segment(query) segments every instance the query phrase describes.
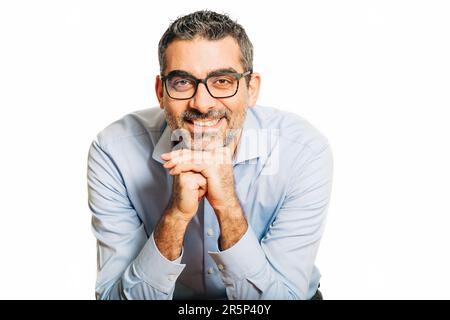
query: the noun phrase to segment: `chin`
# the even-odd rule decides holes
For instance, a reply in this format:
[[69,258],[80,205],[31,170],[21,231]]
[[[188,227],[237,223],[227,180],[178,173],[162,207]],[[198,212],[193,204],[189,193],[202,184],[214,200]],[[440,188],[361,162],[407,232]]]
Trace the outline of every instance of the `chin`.
[[193,150],[204,151],[213,150],[224,146],[224,140],[223,136],[218,137],[201,139],[192,139],[191,141],[190,148]]

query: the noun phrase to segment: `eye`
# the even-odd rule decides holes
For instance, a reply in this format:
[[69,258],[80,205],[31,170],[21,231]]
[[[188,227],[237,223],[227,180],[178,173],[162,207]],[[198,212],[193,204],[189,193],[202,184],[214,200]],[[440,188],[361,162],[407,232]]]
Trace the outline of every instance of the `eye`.
[[228,79],[222,78],[218,78],[216,82],[220,84],[226,84],[230,83],[230,80]]
[[231,76],[218,76],[209,79],[211,83],[215,86],[220,87],[226,87],[232,85],[236,80]]
[[191,79],[189,78],[176,77],[169,79],[170,88],[181,91],[182,90],[187,90],[193,87],[194,85],[194,81]]
[[190,84],[190,81],[187,79],[178,79],[180,80],[175,80],[173,83],[173,85],[178,86],[185,86]]

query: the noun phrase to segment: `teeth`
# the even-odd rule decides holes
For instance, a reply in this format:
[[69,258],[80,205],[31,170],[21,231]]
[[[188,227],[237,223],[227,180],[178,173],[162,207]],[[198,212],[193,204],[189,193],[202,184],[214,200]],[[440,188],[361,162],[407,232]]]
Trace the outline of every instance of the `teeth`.
[[194,121],[194,125],[203,127],[207,127],[216,125],[219,121],[221,119],[214,119],[216,120],[202,121]]

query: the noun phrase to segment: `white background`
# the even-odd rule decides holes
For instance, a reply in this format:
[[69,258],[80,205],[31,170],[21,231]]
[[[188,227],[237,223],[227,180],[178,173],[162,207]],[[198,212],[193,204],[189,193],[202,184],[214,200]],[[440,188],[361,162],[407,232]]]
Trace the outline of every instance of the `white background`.
[[0,299],[94,299],[96,260],[95,241],[90,228],[90,213],[87,206],[86,165],[88,147],[95,134],[111,122],[132,111],[155,106],[154,79],[158,73],[157,43],[170,22],[179,15],[206,8],[228,13],[245,27],[255,47],[254,69],[262,74],[263,80],[259,103],[295,112],[307,119],[329,138],[334,152],[335,170],[333,190],[326,230],[316,262],[323,274],[321,288],[327,299],[449,299],[450,189],[449,113],[450,107],[450,4],[445,1],[233,1],[42,1],[0,0],[0,140],[1,144]]

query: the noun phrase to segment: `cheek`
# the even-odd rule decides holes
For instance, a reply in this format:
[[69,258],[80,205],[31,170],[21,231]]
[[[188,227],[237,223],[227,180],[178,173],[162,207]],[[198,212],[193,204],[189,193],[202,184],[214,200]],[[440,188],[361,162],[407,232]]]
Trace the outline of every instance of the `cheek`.
[[245,108],[246,104],[246,100],[241,97],[236,95],[236,96],[228,99],[231,99],[227,101],[223,101],[223,104],[231,115],[233,117],[242,112]]
[[183,124],[183,122],[180,117],[180,113],[173,109],[169,107],[165,107],[164,110],[166,119],[170,128],[174,130],[175,129],[180,128]]
[[230,117],[231,122],[235,122],[242,118],[244,113],[245,113],[246,107],[246,105],[240,101],[235,104],[227,106],[227,107],[229,110],[231,118]]
[[239,88],[238,92],[237,93],[234,97],[232,97],[230,101],[226,101],[226,105],[229,110],[233,113],[233,117],[238,114],[240,114],[247,108],[248,102],[248,97],[246,88]]
[[166,98],[164,101],[164,108],[167,113],[171,113],[169,114],[174,118],[182,120],[180,118],[185,109],[187,108],[183,105],[178,105],[177,103],[173,103],[173,101],[168,101]]

